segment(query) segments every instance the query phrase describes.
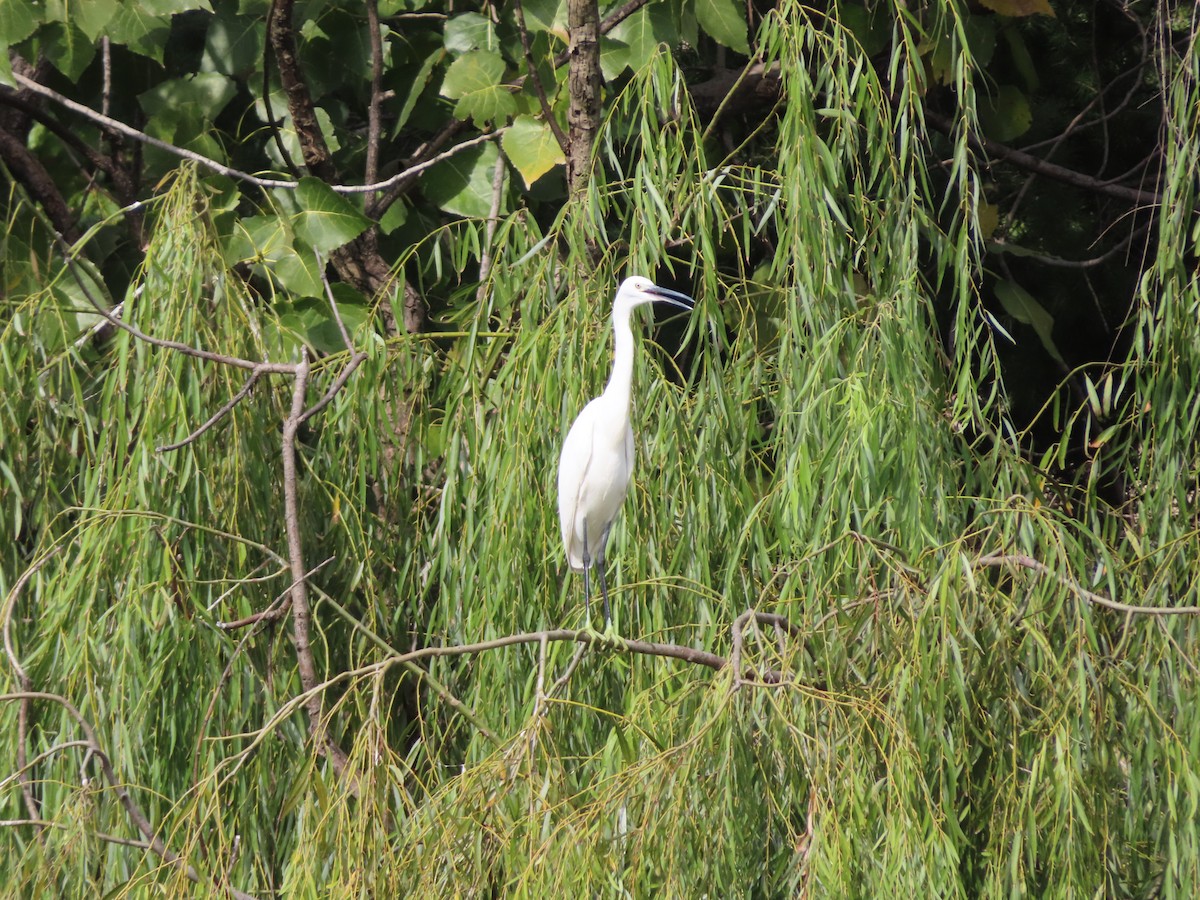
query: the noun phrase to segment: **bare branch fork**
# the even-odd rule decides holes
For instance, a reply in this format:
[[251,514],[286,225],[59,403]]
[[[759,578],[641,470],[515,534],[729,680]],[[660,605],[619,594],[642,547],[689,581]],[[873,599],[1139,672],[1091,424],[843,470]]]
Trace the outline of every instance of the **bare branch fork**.
[[[305,407],[310,371],[306,349],[298,363],[290,364],[251,360],[215,353],[178,342],[152,336],[107,310],[92,293],[85,279],[80,275],[74,253],[61,236],[54,232],[70,273],[91,305],[111,324],[141,341],[191,357],[250,371],[250,376],[241,390],[206,422],[181,441],[158,448],[162,451],[178,449],[195,440],[235,408],[263,374],[284,374],[293,378],[292,405],[283,425],[281,456],[289,567],[294,578],[290,589],[290,604],[293,617],[293,639],[302,686],[308,691],[316,684],[316,667],[310,643],[311,613],[308,602],[306,570],[303,558],[296,471],[296,437],[300,426],[319,413],[329,404],[365,359],[367,353],[354,348],[331,288],[322,257],[317,256],[318,267],[334,319],[349,353],[349,359],[322,397],[310,407]],[[316,695],[308,705],[310,731],[328,756],[339,776],[344,770],[347,756],[325,733],[321,696]],[[31,809],[31,818],[38,818]]]

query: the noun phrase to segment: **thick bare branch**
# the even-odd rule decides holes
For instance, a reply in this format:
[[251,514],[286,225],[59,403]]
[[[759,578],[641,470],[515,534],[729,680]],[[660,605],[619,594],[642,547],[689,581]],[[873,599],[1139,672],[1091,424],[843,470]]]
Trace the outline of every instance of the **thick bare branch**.
[[[310,641],[311,613],[308,600],[306,571],[304,567],[298,496],[296,458],[296,438],[305,405],[309,372],[309,365],[306,352],[295,370],[291,409],[283,425],[282,450],[283,484],[288,557],[293,579],[291,587],[291,602],[293,622],[292,638],[296,653],[298,671],[303,689],[309,693],[317,683],[316,669]],[[326,732],[321,694],[311,693],[306,705],[310,730],[339,773],[345,769],[346,755],[333,742]]]

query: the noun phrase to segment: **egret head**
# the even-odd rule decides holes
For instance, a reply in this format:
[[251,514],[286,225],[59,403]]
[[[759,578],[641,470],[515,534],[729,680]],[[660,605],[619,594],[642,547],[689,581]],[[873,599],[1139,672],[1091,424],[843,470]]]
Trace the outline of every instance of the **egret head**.
[[625,279],[620,286],[615,298],[613,311],[614,315],[627,315],[632,308],[648,303],[659,302],[668,303],[690,311],[695,303],[691,297],[656,285],[648,278],[641,276],[632,276]]

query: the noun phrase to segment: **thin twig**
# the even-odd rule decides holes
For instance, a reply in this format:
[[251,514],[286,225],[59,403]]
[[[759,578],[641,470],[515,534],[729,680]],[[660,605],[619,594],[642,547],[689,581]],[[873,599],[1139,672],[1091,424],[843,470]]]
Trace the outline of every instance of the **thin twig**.
[[[11,827],[32,826],[40,828],[55,828],[65,830],[76,826],[50,820],[36,819],[9,819],[0,821],[0,827]],[[91,836],[107,843],[144,850],[153,850],[152,845],[147,841],[143,841],[118,837],[102,832],[90,832]],[[227,888],[237,896],[250,897],[231,888]]]
[[340,391],[350,377],[366,358],[367,354],[363,351],[355,351],[345,366],[324,394],[317,402],[302,413],[298,420],[298,424],[302,425],[325,408]]
[[368,128],[364,179],[368,184],[377,180],[381,136],[380,109],[382,90],[383,59],[381,29],[378,8],[378,0],[365,0],[371,57],[371,73],[370,96],[368,108]]
[[521,0],[514,0],[513,5],[524,55],[528,76],[533,85],[546,122],[550,127],[564,154],[569,153],[569,140],[558,122],[549,102],[545,89],[537,72],[523,10]]
[[507,166],[504,155],[498,155],[494,168],[492,188],[492,200],[485,232],[485,241],[480,261],[479,280],[476,296],[476,302],[482,304],[486,298],[488,281],[493,263],[493,242],[498,223]]
[[[46,552],[24,571],[10,590],[0,611],[0,629],[3,635],[4,650],[22,691],[32,691],[32,682],[21,664],[12,640],[11,627],[12,614],[19,596],[30,579],[54,556],[59,552],[60,545],[56,545]],[[29,700],[23,700],[18,707],[17,744],[17,764],[23,799],[27,810],[32,818],[39,819],[41,814],[28,772],[27,751],[30,704]]]
[[[283,486],[288,557],[293,580],[290,589],[293,624],[292,637],[301,684],[307,694],[317,683],[316,670],[310,641],[311,613],[308,601],[306,572],[303,560],[302,536],[300,527],[296,463],[296,438],[304,408],[309,372],[307,350],[302,348],[300,361],[295,368],[291,409],[283,425],[282,450]],[[329,756],[339,774],[344,767],[344,758],[326,735],[321,695],[312,693],[307,702],[310,732]]]
[[159,348],[173,350],[184,355],[251,371],[261,370],[259,374],[282,374],[295,375],[296,365],[249,360],[204,350],[179,342],[155,337],[145,333],[135,326],[115,316],[98,301],[78,271],[79,264],[74,251],[56,230],[54,238],[64,256],[68,270],[86,298],[99,314],[111,324],[136,338]]
[[[424,681],[435,693],[497,747],[503,743],[474,710],[459,699],[432,673],[413,662],[405,662],[401,664],[419,680]],[[401,655],[399,652],[347,610],[330,595],[315,584],[311,587],[320,597],[322,602],[330,606],[357,631],[365,637],[386,654],[393,657]]]
[[240,402],[249,394],[263,373],[262,369],[254,369],[240,390],[203,424],[182,440],[174,443],[160,446],[156,448],[155,453],[170,452],[181,448],[195,441],[224,417]]
[[[23,75],[14,72],[14,79],[30,90],[94,122],[134,140],[195,163],[212,171],[261,188],[294,190],[299,187],[299,180],[267,179],[261,178],[225,165],[196,152],[162,141],[110,117],[102,115]],[[330,188],[337,193],[346,194],[371,193],[386,190],[463,151],[479,144],[496,138],[506,130],[506,126],[464,141],[433,157],[415,164],[380,182],[359,185],[331,184]]]
[[281,706],[261,728],[244,736],[253,738],[238,755],[238,767],[255,749],[272,729],[298,709],[307,707],[313,699],[328,689],[349,679],[380,676],[392,667],[425,659],[471,655],[502,648],[542,642],[574,642],[586,647],[596,644],[612,650],[641,655],[671,658],[719,671],[730,663],[726,658],[704,650],[672,644],[634,640],[618,640],[614,642],[589,630],[557,629],[514,634],[472,644],[433,646],[421,648],[338,673],[300,693]]
[[[742,677],[742,659],[745,629],[749,622],[769,624],[786,631],[793,636],[802,637],[804,633],[800,628],[781,615],[769,613],[758,612],[752,609],[748,609],[735,619],[732,630],[730,664],[733,671],[733,690],[738,689],[742,684],[749,683]],[[761,675],[762,683],[775,684],[781,682],[782,674],[774,670],[768,670]]]
[[[295,586],[294,582],[275,597],[266,608],[256,613],[251,614],[241,619],[230,622],[218,621],[214,623],[217,628],[227,632],[235,630],[262,622],[276,621],[286,615],[289,607],[287,603]],[[332,555],[305,573],[305,579],[309,578],[337,558]]]
[[1056,573],[1045,564],[1030,556],[1022,554],[992,554],[975,559],[974,565],[980,567],[993,567],[1014,566],[1029,569],[1051,578],[1069,589],[1086,602],[1124,613],[1149,616],[1200,615],[1200,607],[1193,606],[1181,607],[1153,607],[1132,605],[1116,601],[1084,588],[1071,578]]
[[552,684],[547,696],[551,698],[566,685],[588,648],[589,644],[580,644],[577,648],[571,660],[559,678]]
[[332,310],[332,314],[346,349],[353,354],[355,349],[346,326],[342,318],[327,275],[325,262],[319,251],[314,250],[319,275]]
[[[1001,159],[1027,171],[1038,173],[1066,184],[1147,207],[1156,207],[1162,204],[1161,192],[1108,183],[1081,172],[1063,167],[1033,155],[1010,147],[987,137],[971,134],[967,138],[976,151],[980,151],[993,159]],[[953,134],[957,127],[951,118],[927,109],[923,113],[926,122],[945,133]]]
[[91,746],[87,741],[75,740],[70,740],[52,746],[23,763],[18,763],[19,768],[9,775],[0,780],[0,791],[6,788],[14,779],[23,780],[22,776],[33,769],[38,764],[64,750],[79,747],[87,748]]

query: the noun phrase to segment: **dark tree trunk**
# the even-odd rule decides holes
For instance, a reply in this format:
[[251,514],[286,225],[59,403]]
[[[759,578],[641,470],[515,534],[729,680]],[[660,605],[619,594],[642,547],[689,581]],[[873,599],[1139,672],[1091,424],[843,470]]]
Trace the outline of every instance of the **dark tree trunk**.
[[567,162],[568,185],[572,197],[578,197],[586,188],[592,151],[600,122],[601,97],[600,92],[599,17],[597,0],[568,0],[568,24],[570,36],[569,55],[569,108],[568,113],[569,147]]

